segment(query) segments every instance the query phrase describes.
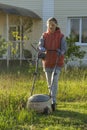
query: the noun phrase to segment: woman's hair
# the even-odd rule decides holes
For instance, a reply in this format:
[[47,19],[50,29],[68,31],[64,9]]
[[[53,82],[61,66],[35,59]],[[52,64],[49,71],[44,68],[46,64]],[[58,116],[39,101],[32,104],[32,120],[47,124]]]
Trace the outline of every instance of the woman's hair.
[[51,20],[52,21],[56,24],[58,25],[58,24],[57,20],[53,17],[52,17],[48,19],[47,22],[48,24]]
[[56,30],[57,30],[61,29],[58,27],[58,23],[56,19],[53,17],[52,17],[47,20],[47,24],[51,21],[52,21],[57,25]]

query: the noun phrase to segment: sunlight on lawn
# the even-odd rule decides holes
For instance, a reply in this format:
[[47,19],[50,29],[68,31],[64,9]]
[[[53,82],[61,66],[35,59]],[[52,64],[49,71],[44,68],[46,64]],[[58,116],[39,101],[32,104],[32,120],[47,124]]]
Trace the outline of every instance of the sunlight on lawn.
[[[28,71],[27,73],[19,72],[21,73],[1,73],[0,76],[0,126],[1,130],[86,130],[87,126],[87,71],[78,70],[76,71],[71,70],[71,71],[64,72],[63,70],[60,76],[58,93],[57,98],[57,107],[55,112],[49,115],[45,115],[36,113],[33,111],[27,111],[26,107],[26,103],[29,96],[30,96],[33,78],[32,72]],[[48,94],[47,84],[43,72],[41,72],[37,79],[35,86],[34,92],[33,94],[37,93],[41,93]]]

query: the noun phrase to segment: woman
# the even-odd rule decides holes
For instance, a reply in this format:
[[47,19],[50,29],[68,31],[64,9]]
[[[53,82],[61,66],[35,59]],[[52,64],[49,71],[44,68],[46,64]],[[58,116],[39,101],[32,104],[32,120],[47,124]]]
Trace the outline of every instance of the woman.
[[38,48],[40,52],[40,53],[45,52],[46,55],[44,59],[42,59],[43,68],[45,72],[46,77],[49,90],[52,101],[52,110],[55,111],[56,99],[57,92],[58,86],[58,81],[61,69],[63,67],[64,63],[64,54],[66,51],[66,43],[64,37],[64,36],[61,32],[59,27],[58,26],[57,20],[54,18],[49,18],[47,21],[47,31],[43,33],[39,41]]

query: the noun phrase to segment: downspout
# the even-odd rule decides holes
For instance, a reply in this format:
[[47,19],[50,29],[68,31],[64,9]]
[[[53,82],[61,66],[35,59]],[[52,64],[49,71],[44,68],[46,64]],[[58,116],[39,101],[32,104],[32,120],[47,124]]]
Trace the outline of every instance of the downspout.
[[9,66],[9,48],[10,50],[9,46],[8,41],[9,43],[9,18],[7,13],[6,18],[6,25],[7,29],[5,30],[7,31],[6,34],[7,32],[6,36],[6,40],[8,45],[7,46],[7,69]]
[[22,64],[22,46],[23,42],[22,35],[22,18],[20,16],[20,67]]

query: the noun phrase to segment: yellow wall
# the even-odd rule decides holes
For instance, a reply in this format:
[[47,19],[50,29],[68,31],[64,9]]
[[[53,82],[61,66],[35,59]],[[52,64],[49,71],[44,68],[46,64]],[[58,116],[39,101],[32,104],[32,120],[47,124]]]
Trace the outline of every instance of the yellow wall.
[[6,15],[5,14],[0,12],[0,35],[3,37],[5,37],[5,33],[6,23]]

